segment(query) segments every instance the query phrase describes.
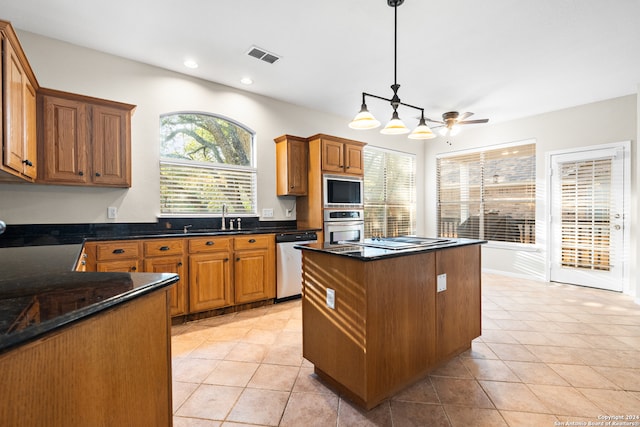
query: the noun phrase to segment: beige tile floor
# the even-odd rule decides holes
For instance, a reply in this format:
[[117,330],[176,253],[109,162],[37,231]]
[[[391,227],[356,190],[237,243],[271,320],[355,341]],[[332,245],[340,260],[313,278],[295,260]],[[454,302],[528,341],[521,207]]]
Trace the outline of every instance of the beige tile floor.
[[[300,300],[176,326],[172,330],[174,417],[174,426],[408,426],[534,426],[587,425],[601,421],[605,415],[640,416],[640,306],[623,294],[567,285],[553,284],[485,274],[483,278],[483,335],[473,342],[471,349],[433,372],[426,378],[368,412],[361,411],[323,385],[313,374],[313,366],[301,356],[301,307]],[[640,419],[619,421],[635,422],[640,427]]]

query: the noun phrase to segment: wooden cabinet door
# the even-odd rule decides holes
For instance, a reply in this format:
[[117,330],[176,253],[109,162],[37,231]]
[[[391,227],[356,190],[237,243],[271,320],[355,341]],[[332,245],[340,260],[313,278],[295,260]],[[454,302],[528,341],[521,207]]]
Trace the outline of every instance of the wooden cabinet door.
[[360,175],[364,174],[363,151],[362,147],[358,145],[352,144],[344,144],[345,168],[345,172],[356,175]]
[[276,143],[276,190],[278,196],[289,195],[302,196],[307,195],[308,189],[308,144],[306,139],[288,135],[284,135],[274,140]]
[[189,312],[195,312],[208,310],[228,306],[233,304],[233,298],[231,288],[231,267],[229,252],[213,252],[211,253],[196,254],[189,256]]
[[184,256],[166,256],[164,257],[145,258],[144,263],[144,271],[156,273],[171,273],[178,274],[182,280],[173,285],[170,291],[170,312],[171,316],[183,315],[187,313],[187,282],[183,279],[185,276]]
[[36,96],[36,88],[26,79],[24,87],[24,92],[25,108],[24,113],[25,139],[24,143],[25,150],[23,174],[34,180],[37,178],[37,137]]
[[87,105],[81,101],[50,96],[43,96],[40,101],[43,115],[41,127],[43,131],[41,177],[46,181],[61,183],[72,183],[85,184],[91,182],[91,171],[87,163],[87,144],[88,140],[87,127]]
[[264,249],[255,250],[237,251],[235,254],[234,269],[235,301],[238,304],[268,299],[275,298],[274,280],[271,277],[274,269],[273,265],[273,260],[268,250]]
[[3,65],[4,77],[3,81],[4,95],[3,99],[5,132],[3,160],[4,165],[18,174],[33,178],[36,172],[36,153],[32,151],[35,146],[31,138],[35,136],[35,123],[31,122],[35,117],[35,103],[32,99],[32,95],[35,95],[35,90],[28,77],[11,42],[6,37],[3,41],[4,53],[4,60]]
[[322,170],[326,172],[344,172],[344,152],[343,143],[326,139],[322,139]]
[[131,187],[130,167],[131,160],[130,141],[130,112],[95,104],[92,108],[92,131],[93,175],[92,179],[95,184]]

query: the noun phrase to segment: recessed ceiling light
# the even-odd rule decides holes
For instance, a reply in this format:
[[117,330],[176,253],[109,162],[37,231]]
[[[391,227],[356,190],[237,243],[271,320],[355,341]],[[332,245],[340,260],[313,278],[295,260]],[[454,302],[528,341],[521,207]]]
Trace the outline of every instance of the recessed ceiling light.
[[254,81],[250,78],[248,77],[244,77],[240,80],[243,84],[247,85],[251,85],[253,82]]
[[184,65],[188,68],[194,69],[198,68],[198,63],[194,60],[185,60],[184,63]]

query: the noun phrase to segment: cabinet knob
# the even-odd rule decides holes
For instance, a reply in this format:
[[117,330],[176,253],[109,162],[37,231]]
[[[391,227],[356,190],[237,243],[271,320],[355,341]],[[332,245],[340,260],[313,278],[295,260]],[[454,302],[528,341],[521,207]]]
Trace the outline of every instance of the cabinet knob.
[[224,259],[225,262],[229,261],[229,258],[228,257]]
[[79,171],[79,176],[84,176],[84,172],[83,171]]
[[206,244],[208,246],[213,246],[214,244],[214,242],[212,241],[207,241]]
[[236,261],[240,261],[240,257],[238,257],[237,256]]
[[180,262],[177,264],[179,268],[180,267],[184,265],[182,264],[184,263]]
[[133,266],[131,267],[131,271],[136,271],[137,269],[137,267]]
[[116,254],[120,254],[125,253],[125,250],[123,249],[116,249],[111,253]]
[[28,166],[33,166],[33,164],[30,160],[26,159],[21,162]]
[[98,172],[96,172],[95,175],[96,177],[100,177],[102,175]]
[[163,246],[158,249],[161,251],[166,251],[170,250],[170,247],[168,246]]
[[249,242],[250,243],[254,243],[257,241],[254,239],[249,239],[248,243]]

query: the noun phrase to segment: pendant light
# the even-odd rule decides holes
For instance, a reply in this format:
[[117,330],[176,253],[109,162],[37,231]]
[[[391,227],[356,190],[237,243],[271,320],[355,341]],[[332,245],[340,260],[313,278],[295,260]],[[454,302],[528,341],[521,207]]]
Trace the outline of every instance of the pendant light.
[[406,134],[410,132],[404,123],[400,118],[397,109],[401,105],[421,111],[421,118],[419,124],[409,136],[410,139],[431,139],[436,136],[426,124],[423,108],[404,103],[400,99],[397,93],[400,87],[397,83],[397,7],[403,4],[404,0],[387,0],[387,4],[394,9],[394,82],[391,86],[394,96],[390,99],[364,92],[362,94],[362,99],[361,110],[349,124],[349,127],[360,130],[376,128],[380,126],[380,122],[369,112],[366,105],[365,98],[367,96],[383,100],[390,103],[393,110],[391,118],[385,127],[380,132],[387,135],[393,135]]

